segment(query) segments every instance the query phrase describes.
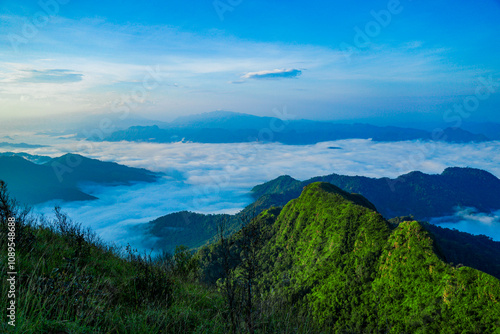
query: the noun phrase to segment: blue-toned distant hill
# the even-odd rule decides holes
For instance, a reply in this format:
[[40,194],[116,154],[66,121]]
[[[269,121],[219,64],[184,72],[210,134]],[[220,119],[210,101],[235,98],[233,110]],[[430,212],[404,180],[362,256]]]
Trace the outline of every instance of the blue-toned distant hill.
[[4,153],[0,153],[0,156],[11,157],[16,156],[24,158],[27,160],[37,164],[41,164],[49,162],[49,161],[53,159],[47,156],[31,155],[26,153],[2,152]]
[[334,174],[312,178],[303,182],[294,179],[289,176],[282,176],[253,188],[252,192],[255,199],[270,198],[274,205],[283,205],[290,200],[299,196],[303,187],[311,183],[321,181],[333,184],[349,192],[361,194],[373,203],[385,218],[412,215],[417,219],[425,220],[434,217],[453,215],[455,207],[473,207],[482,212],[488,212],[500,209],[500,180],[490,173],[479,169],[454,167],[445,169],[441,175],[431,175],[415,171],[401,176],[395,179],[385,178],[371,178],[360,176],[349,176]]
[[481,133],[493,140],[500,140],[500,124],[496,123],[481,123],[471,122],[467,122],[463,124],[463,128],[468,131],[476,133]]
[[19,148],[24,149],[41,148],[46,147],[45,145],[41,145],[22,143],[16,143],[4,142],[0,142],[0,147]]
[[67,154],[57,158],[51,159],[41,164],[36,164],[21,156],[0,156],[0,179],[7,183],[10,191],[20,203],[31,205],[53,200],[75,201],[92,200],[97,198],[81,191],[78,186],[83,183],[95,183],[105,185],[124,185],[139,182],[155,182],[161,175],[144,169],[133,168],[110,162],[104,162],[74,154]]
[[[132,126],[125,130],[119,130],[105,136],[104,141],[122,141],[155,142],[166,143],[184,141],[204,143],[233,143],[255,141],[274,141],[286,144],[297,145],[314,144],[318,142],[358,138],[380,141],[430,140],[434,139],[432,132],[426,130],[389,126],[377,126],[366,124],[338,124],[327,122],[304,120],[283,120],[273,117],[262,117],[246,114],[222,111],[218,111],[196,115],[181,117],[168,124],[144,126]],[[482,142],[490,140],[487,136],[470,132],[459,128],[445,128],[438,138],[442,141],[457,143],[476,142]],[[102,140],[102,136],[80,134],[78,136],[93,140]]]

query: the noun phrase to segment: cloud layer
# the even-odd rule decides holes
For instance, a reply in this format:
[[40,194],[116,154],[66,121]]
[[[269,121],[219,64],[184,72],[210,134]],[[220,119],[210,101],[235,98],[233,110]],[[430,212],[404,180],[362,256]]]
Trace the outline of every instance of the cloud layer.
[[482,234],[490,237],[496,241],[500,241],[500,210],[492,213],[482,213],[473,208],[467,208],[463,209],[458,209],[454,216],[438,217],[431,220],[431,223],[438,225],[445,228],[456,229],[465,232],[477,235]]
[[[175,211],[186,210],[208,213],[225,212],[236,212],[252,201],[247,192],[255,185],[285,174],[301,180],[320,175],[335,173],[349,175],[362,175],[372,177],[396,177],[414,170],[419,170],[426,173],[440,173],[447,167],[456,166],[482,168],[500,177],[500,165],[499,160],[500,142],[461,144],[414,142],[380,143],[367,140],[345,140],[300,146],[284,145],[275,143],[265,144],[250,143],[230,144],[213,144],[179,143],[167,144],[116,142],[90,143],[50,138],[46,136],[35,136],[31,138],[23,136],[23,140],[52,145],[48,147],[21,150],[31,154],[57,156],[71,152],[107,161],[111,161],[130,166],[165,172],[168,176],[159,184],[139,184],[132,187],[92,187],[85,190],[100,198],[95,202],[63,204],[63,208],[76,220],[91,226],[107,239],[128,242],[129,238],[137,237],[127,229],[132,224],[145,223],[155,218]],[[49,213],[54,202],[39,209]],[[328,147],[341,147],[334,150]]]
[[276,79],[291,78],[295,78],[301,75],[303,71],[296,69],[276,69],[274,70],[267,70],[255,72],[250,72],[242,76],[242,78],[247,79]]

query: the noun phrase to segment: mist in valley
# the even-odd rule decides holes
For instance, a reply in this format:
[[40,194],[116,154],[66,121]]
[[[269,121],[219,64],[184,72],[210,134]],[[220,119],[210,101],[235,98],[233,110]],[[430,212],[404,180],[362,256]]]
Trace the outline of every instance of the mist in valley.
[[[500,142],[457,144],[438,142],[410,141],[387,143],[356,139],[297,146],[274,143],[260,143],[254,142],[231,144],[174,143],[170,144],[119,142],[87,142],[74,139],[32,134],[25,137],[32,143],[42,143],[44,147],[25,149],[9,149],[35,155],[56,157],[70,152],[105,161],[110,161],[133,167],[143,168],[165,174],[159,182],[151,184],[140,183],[130,186],[105,186],[88,184],[79,186],[83,191],[98,198],[94,201],[68,203],[54,201],[35,206],[35,211],[50,216],[55,205],[59,205],[74,220],[92,228],[105,240],[122,245],[130,244],[139,249],[147,250],[150,243],[147,236],[138,234],[133,227],[170,213],[184,210],[202,213],[236,213],[252,202],[250,191],[253,186],[286,174],[300,180],[333,173],[344,175],[360,175],[370,177],[395,177],[416,170],[431,174],[439,174],[447,167],[457,166],[485,169],[499,178],[500,168],[496,152],[500,151]],[[437,217],[431,221],[449,228],[454,228],[475,234],[485,234],[500,242],[498,232],[498,213],[477,213],[470,209],[466,215],[462,210],[452,217]]]

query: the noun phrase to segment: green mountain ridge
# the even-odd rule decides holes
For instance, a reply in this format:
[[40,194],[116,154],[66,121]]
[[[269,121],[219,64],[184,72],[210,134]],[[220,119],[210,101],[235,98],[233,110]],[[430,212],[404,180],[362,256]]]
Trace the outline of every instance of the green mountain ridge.
[[[329,184],[317,182],[306,186],[298,198],[290,201],[280,212],[265,211],[256,219],[243,228],[253,233],[237,233],[229,241],[232,251],[232,267],[234,272],[242,272],[244,277],[252,254],[256,254],[254,288],[256,296],[260,294],[266,299],[281,296],[297,308],[297,315],[304,313],[312,315],[319,328],[329,328],[328,332],[351,333],[409,333],[426,332],[455,333],[459,332],[476,333],[496,333],[500,327],[500,281],[492,276],[468,267],[453,267],[442,260],[432,236],[417,221],[404,221],[395,226],[388,223],[381,215],[365,206],[356,204],[338,188]],[[223,254],[220,243],[201,249],[202,266],[207,276],[222,272],[216,265]],[[265,240],[261,242],[245,241],[243,236]],[[248,244],[258,245],[248,252]]]
[[[283,207],[291,200],[300,196],[306,182],[300,182],[288,176],[282,176],[277,179],[254,188],[256,196],[260,196],[257,200],[235,215],[206,215],[187,212],[172,213],[161,217],[149,223],[144,232],[144,226],[140,226],[141,231],[148,236],[147,240],[155,240],[155,248],[170,252],[174,252],[176,245],[183,244],[192,249],[196,249],[216,240],[218,224],[224,220],[226,224],[226,231],[229,235],[239,230],[248,217],[253,217],[271,207]],[[421,223],[424,227],[434,238],[441,254],[447,263],[466,265],[500,278],[500,242],[493,241],[487,236],[475,235],[446,228],[442,228],[428,223]],[[350,194],[337,188],[340,193],[353,198],[357,198],[365,202],[367,207],[373,211],[384,212],[383,208],[377,207],[360,195]],[[474,170],[453,168],[445,170],[442,174],[471,176]],[[396,224],[406,220],[412,221],[416,218],[407,217],[403,219],[397,218],[389,220]],[[481,175],[486,176],[485,182],[489,182],[492,176],[487,172],[477,171]],[[378,180],[362,177],[348,177],[357,180]],[[286,191],[282,192],[282,188],[287,189],[293,189],[292,195]],[[420,176],[424,174],[416,172],[408,175]],[[473,179],[464,186],[478,181]],[[382,192],[381,196],[386,196]]]
[[169,253],[173,253],[178,245],[185,245],[192,249],[195,249],[205,245],[210,241],[213,241],[217,233],[217,223],[223,220],[231,221],[232,229],[227,232],[236,232],[241,226],[238,222],[236,217],[226,214],[210,214],[208,215],[184,211],[169,214],[158,218],[150,222],[145,231],[142,225],[134,227],[138,233],[145,233],[153,238],[146,237],[145,242],[146,248],[160,249]]

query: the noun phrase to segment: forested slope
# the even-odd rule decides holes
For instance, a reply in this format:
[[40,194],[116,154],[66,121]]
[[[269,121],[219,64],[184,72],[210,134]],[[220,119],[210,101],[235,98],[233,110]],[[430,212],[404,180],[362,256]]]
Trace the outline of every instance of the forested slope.
[[[311,315],[318,330],[327,328],[334,332],[372,333],[433,332],[456,333],[462,332],[479,333],[493,333],[500,325],[500,281],[494,277],[466,266],[455,267],[445,262],[431,235],[417,221],[404,221],[395,226],[385,220],[367,200],[362,201],[328,183],[312,183],[305,188],[299,198],[291,201],[281,210],[266,211],[229,240],[230,252],[224,252],[224,245],[219,243],[200,251],[204,276],[213,282],[218,274],[222,281],[238,278],[244,291],[251,285],[255,300],[261,298],[286,300],[288,306],[297,308],[297,314]],[[228,255],[234,277],[224,272],[221,260]]]

